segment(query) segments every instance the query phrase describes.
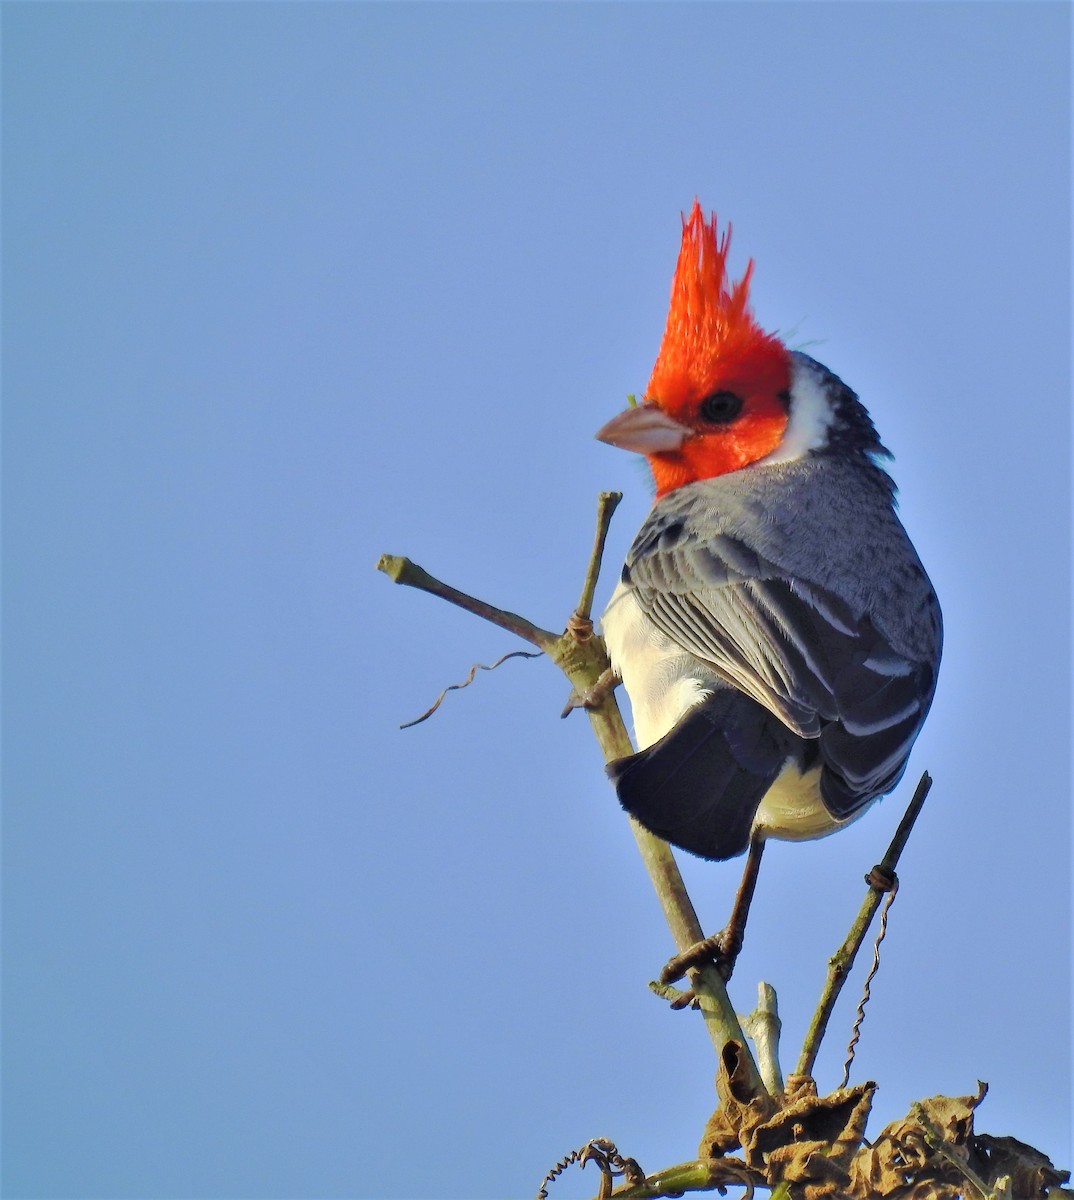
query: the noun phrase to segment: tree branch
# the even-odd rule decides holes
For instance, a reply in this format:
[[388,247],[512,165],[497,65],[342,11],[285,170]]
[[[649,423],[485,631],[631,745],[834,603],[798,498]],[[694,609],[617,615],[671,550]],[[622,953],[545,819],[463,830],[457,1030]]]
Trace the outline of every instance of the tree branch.
[[865,879],[871,886],[844,942],[830,959],[824,990],[807,1032],[795,1074],[811,1076],[819,1048],[836,1001],[883,897],[888,890],[882,881],[892,878],[903,849],[932,784],[931,776],[924,772],[883,859]]
[[[621,493],[602,493],[599,498],[597,528],[575,621],[569,622],[567,631],[560,637],[513,613],[501,610],[441,582],[405,557],[383,555],[377,567],[396,582],[424,590],[512,632],[543,649],[564,672],[578,692],[591,687],[610,665],[603,639],[592,633],[589,617],[609,523]],[[631,818],[631,828],[678,950],[683,951],[705,937],[670,847]],[[729,1041],[739,1043],[742,1055],[738,1082],[747,1099],[766,1095],[765,1087],[716,965],[706,965],[689,973],[712,1042],[720,1056]],[[597,707],[586,710],[606,762],[634,753],[613,691]]]
[[377,569],[388,575],[393,582],[415,588],[437,596],[515,634],[546,651],[559,641],[558,636],[533,624],[519,615],[497,608],[452,587],[437,579],[406,557],[383,554],[377,564]]
[[612,515],[622,499],[622,492],[601,492],[598,496],[597,522],[594,542],[576,614],[579,618],[587,618],[591,616],[593,600],[600,571],[605,543]]
[[758,1006],[742,1020],[742,1025],[756,1047],[756,1056],[761,1074],[767,1089],[772,1096],[783,1094],[784,1086],[779,1060],[779,1042],[781,1027],[775,990],[771,984],[761,981],[758,985]]

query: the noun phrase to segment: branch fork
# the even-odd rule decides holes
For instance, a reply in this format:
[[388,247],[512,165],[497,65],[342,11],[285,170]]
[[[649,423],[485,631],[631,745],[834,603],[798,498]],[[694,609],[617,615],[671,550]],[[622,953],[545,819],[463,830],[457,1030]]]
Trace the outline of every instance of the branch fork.
[[[613,1170],[627,1177],[614,1196],[638,1198],[677,1195],[689,1190],[722,1190],[730,1183],[771,1187],[773,1198],[792,1195],[779,1157],[802,1150],[795,1120],[819,1122],[811,1162],[828,1184],[833,1171],[849,1185],[851,1158],[862,1139],[873,1083],[819,1097],[811,1076],[817,1052],[837,997],[882,899],[896,887],[895,867],[932,782],[925,773],[882,862],[865,878],[870,887],[849,935],[831,959],[825,987],[793,1075],[785,1086],[778,1060],[779,1021],[774,990],[762,982],[757,1009],[741,1021],[733,1010],[723,978],[713,962],[689,968],[689,992],[678,990],[666,980],[649,986],[679,1008],[689,1003],[701,1011],[720,1064],[716,1082],[721,1104],[707,1126],[699,1159],[645,1178],[632,1160],[620,1158],[613,1144],[597,1139],[559,1163],[545,1179],[546,1185],[569,1164],[595,1159],[602,1164],[601,1197],[611,1192]],[[383,555],[377,566],[395,582],[426,591],[517,635],[547,654],[562,669],[583,703],[606,762],[634,753],[610,681],[610,664],[603,638],[593,630],[592,607],[609,521],[622,495],[608,491],[599,497],[596,533],[578,604],[560,635],[445,584],[406,557]],[[678,952],[685,952],[705,937],[669,845],[628,818]],[[839,1143],[840,1165],[827,1160],[836,1148],[827,1131],[831,1111],[846,1121]],[[762,1154],[753,1143],[761,1135],[768,1149]],[[758,1049],[756,1059],[749,1049],[747,1031]],[[736,1147],[742,1147],[745,1160],[729,1156]],[[787,1141],[780,1132],[791,1122]]]
[[[611,666],[603,639],[592,630],[592,606],[610,520],[622,496],[616,492],[604,492],[599,495],[595,537],[578,604],[560,636],[518,615],[496,607],[445,584],[404,556],[383,555],[377,567],[397,583],[428,592],[513,633],[541,649],[564,671],[579,696],[596,687]],[[690,982],[714,1046],[721,1057],[732,1043],[741,1059],[737,1084],[745,1094],[761,1098],[768,1094],[716,965],[706,964],[690,970]],[[685,951],[705,937],[670,847],[631,818],[627,818],[679,952]],[[634,753],[614,692],[609,690],[594,706],[585,708],[606,762]]]

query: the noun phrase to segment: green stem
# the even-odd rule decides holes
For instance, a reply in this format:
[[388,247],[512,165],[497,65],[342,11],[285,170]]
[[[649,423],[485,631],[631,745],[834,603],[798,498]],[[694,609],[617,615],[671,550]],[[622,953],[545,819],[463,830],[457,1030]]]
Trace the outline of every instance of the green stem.
[[[795,1073],[799,1075],[812,1075],[819,1048],[837,999],[886,890],[871,883],[858,914],[844,942],[830,959],[825,984],[820,1001],[809,1026]],[[874,870],[883,875],[893,875],[900,856],[933,781],[926,771],[922,776],[906,811],[880,864]]]
[[655,1200],[660,1197],[673,1197],[688,1192],[711,1191],[717,1188],[755,1183],[759,1177],[745,1169],[736,1169],[718,1158],[683,1163],[646,1177],[643,1181],[616,1189],[612,1194],[611,1200]]

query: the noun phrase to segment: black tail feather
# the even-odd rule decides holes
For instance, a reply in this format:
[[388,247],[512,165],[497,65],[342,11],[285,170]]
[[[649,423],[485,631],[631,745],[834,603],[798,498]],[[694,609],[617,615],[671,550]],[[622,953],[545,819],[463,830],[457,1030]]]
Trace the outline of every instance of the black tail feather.
[[762,798],[790,756],[805,757],[808,745],[754,700],[734,690],[721,688],[698,706],[690,710],[666,736],[646,750],[610,763],[607,769],[624,808],[649,830],[676,846],[703,858],[719,860],[735,857],[746,850],[754,817]]

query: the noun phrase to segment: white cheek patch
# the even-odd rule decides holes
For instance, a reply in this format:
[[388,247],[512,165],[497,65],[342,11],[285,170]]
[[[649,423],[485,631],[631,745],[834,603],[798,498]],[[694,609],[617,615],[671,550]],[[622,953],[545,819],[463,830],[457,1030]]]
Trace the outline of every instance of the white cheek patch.
[[791,381],[791,403],[789,421],[779,445],[768,455],[757,461],[759,465],[796,461],[808,452],[825,444],[833,415],[827,391],[814,372],[799,363],[793,363]]

